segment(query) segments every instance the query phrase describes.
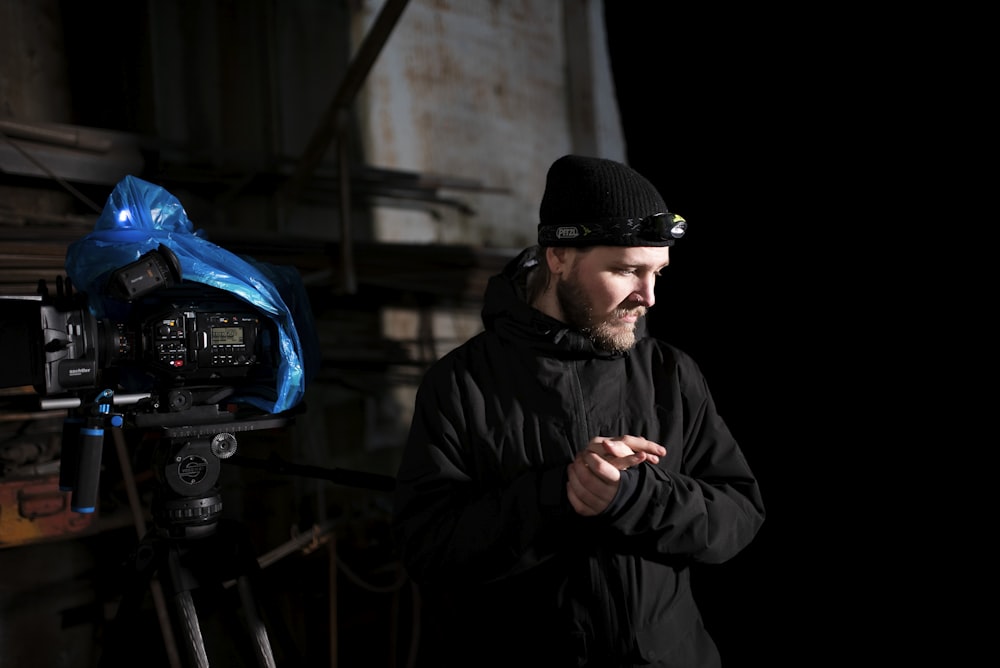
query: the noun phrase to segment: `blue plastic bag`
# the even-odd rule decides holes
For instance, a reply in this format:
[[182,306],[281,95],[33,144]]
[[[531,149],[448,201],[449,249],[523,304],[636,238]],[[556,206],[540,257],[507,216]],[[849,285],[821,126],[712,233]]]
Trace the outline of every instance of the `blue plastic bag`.
[[180,202],[163,188],[129,175],[116,185],[95,225],[94,231],[69,246],[65,264],[66,272],[76,289],[87,293],[91,310],[100,318],[117,307],[103,292],[109,274],[137,260],[143,255],[164,245],[172,251],[180,262],[182,279],[199,283],[228,292],[255,307],[277,325],[280,359],[273,396],[250,395],[237,398],[270,413],[279,413],[295,407],[303,397],[307,380],[314,374],[320,351],[305,289],[295,267],[279,267],[234,254],[207,240],[202,230],[195,230]]

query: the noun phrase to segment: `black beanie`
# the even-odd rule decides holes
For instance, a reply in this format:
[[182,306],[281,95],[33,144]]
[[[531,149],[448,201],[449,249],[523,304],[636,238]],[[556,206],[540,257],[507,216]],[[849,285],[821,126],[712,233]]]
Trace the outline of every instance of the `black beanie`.
[[571,246],[578,247],[600,245],[625,246],[670,246],[686,231],[686,222],[680,216],[670,213],[658,191],[647,179],[631,168],[613,160],[567,154],[555,161],[548,170],[546,185],[540,208],[540,222],[538,228],[538,243],[542,246]]

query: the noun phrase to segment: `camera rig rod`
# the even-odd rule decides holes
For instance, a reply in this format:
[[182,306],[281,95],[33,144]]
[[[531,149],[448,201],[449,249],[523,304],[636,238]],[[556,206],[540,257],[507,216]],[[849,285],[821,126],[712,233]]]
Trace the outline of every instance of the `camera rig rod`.
[[[81,399],[74,397],[58,397],[56,398],[43,398],[39,400],[39,405],[42,410],[50,410],[71,409],[81,407],[84,403]],[[125,405],[136,404],[151,397],[151,393],[121,394],[114,394],[110,402],[115,405]]]

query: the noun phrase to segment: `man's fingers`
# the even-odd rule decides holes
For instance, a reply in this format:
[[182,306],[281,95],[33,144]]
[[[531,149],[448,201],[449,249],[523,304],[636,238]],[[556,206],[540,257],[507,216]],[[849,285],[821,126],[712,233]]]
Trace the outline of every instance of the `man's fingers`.
[[603,452],[599,453],[605,456],[620,457],[625,457],[635,453],[632,449],[626,445],[623,441],[614,439],[607,439],[600,443]]
[[616,492],[616,483],[621,473],[607,462],[588,452],[586,457],[577,460],[569,465],[568,472],[567,492],[574,509],[582,515],[596,515],[605,510]]
[[588,445],[587,450],[601,455],[610,460],[617,458],[622,459],[635,455],[644,454],[646,458],[634,461],[629,467],[648,460],[655,464],[659,462],[659,457],[666,455],[666,450],[663,446],[642,437],[626,435],[617,438],[601,437],[594,438]]
[[[586,485],[581,478],[581,473],[578,471],[583,467],[578,463],[572,463],[569,468],[568,474],[567,491],[568,497],[574,509],[578,513],[585,516],[589,516],[597,514],[596,507],[599,505],[596,496],[592,492],[588,490]],[[589,475],[584,471],[583,475]]]
[[615,465],[612,461],[591,452],[586,452],[580,460],[589,471],[599,480],[606,483],[616,483],[620,477],[620,467]]
[[659,444],[640,436],[628,435],[623,435],[617,440],[630,449],[635,452],[643,452],[660,457],[666,455],[666,448]]

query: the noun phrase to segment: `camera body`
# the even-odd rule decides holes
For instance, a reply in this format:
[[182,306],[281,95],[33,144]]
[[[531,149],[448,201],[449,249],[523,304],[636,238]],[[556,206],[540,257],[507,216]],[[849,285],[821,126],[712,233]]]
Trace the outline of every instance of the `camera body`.
[[182,306],[174,304],[165,311],[153,313],[143,318],[138,329],[141,338],[140,357],[142,365],[153,374],[181,384],[193,381],[211,382],[246,377],[258,362],[260,355],[256,342],[260,335],[261,319],[251,311],[241,311],[237,305],[200,302]]
[[57,296],[50,296],[43,283],[40,298],[2,298],[1,343],[13,362],[2,366],[0,387],[30,386],[44,398],[76,397],[84,399],[107,387],[126,394],[152,395],[153,400],[136,407],[137,412],[180,411],[195,405],[213,403],[240,390],[265,396],[273,393],[279,362],[277,329],[273,321],[249,304],[224,291],[200,283],[182,282],[155,289],[126,301],[103,295],[106,313],[98,317],[86,293],[70,294],[60,281]]
[[44,357],[43,378],[31,381],[36,391],[45,396],[57,396],[100,387],[120,385],[125,392],[148,392],[195,385],[240,385],[274,380],[275,358],[270,349],[271,336],[269,321],[247,304],[204,285],[166,288],[131,304],[127,314],[120,318],[98,318],[84,306],[72,308],[50,304],[39,304],[40,348]]

